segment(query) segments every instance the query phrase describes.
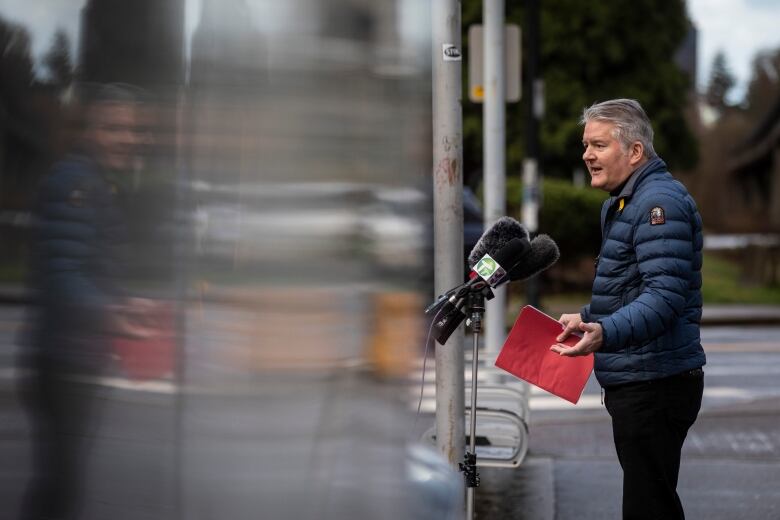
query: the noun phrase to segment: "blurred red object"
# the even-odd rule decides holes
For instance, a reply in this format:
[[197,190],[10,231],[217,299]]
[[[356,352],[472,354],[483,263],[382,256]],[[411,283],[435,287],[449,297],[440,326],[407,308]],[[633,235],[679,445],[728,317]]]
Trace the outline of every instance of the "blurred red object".
[[148,338],[115,337],[112,341],[112,348],[119,359],[120,367],[128,378],[138,380],[160,379],[172,375],[175,365],[176,339],[175,329],[176,325],[174,308],[173,304],[162,303],[155,305],[153,314],[144,315],[144,322],[155,330],[155,334]]

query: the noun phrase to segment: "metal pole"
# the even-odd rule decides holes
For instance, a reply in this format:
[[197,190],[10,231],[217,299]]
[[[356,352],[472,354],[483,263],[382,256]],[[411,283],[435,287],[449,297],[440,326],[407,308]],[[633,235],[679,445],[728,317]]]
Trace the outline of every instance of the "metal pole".
[[[535,233],[538,229],[538,214],[541,189],[541,179],[539,125],[543,112],[544,105],[543,86],[540,76],[539,41],[540,8],[539,0],[527,0],[527,17],[528,57],[525,92],[527,92],[526,149],[526,159],[524,163],[524,219],[530,232]],[[527,280],[527,303],[539,307],[539,286],[537,276]]]
[[[462,282],[464,276],[462,176],[461,41],[461,27],[460,2],[456,0],[434,0],[432,13],[433,55],[433,178],[435,290],[438,295]],[[464,371],[463,330],[462,325],[450,338],[446,345],[436,348],[436,417],[437,447],[455,469],[464,452]]]
[[[484,46],[484,74],[485,94],[483,107],[484,189],[484,220],[486,228],[506,213],[506,173],[505,102],[506,96],[504,0],[483,0]],[[494,291],[495,297],[486,304],[485,351],[489,353],[498,353],[506,337],[505,313],[506,307],[506,288],[502,287]]]
[[[477,325],[473,332],[473,348],[471,394],[470,423],[469,440],[469,454],[476,455],[476,421],[477,399],[478,352],[479,338],[479,329]],[[471,520],[474,516],[474,501],[475,487],[467,487],[466,506],[466,519]]]

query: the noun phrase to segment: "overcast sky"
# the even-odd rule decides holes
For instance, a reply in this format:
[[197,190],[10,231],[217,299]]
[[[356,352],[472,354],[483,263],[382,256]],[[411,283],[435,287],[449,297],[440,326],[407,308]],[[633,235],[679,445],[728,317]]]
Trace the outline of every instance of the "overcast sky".
[[757,51],[765,48],[774,49],[780,47],[780,0],[688,0],[689,15],[698,29],[698,84],[700,89],[705,87],[709,79],[711,63],[719,49],[725,52],[728,65],[737,79],[737,85],[730,94],[731,101],[740,101],[743,97],[750,78],[752,60]]

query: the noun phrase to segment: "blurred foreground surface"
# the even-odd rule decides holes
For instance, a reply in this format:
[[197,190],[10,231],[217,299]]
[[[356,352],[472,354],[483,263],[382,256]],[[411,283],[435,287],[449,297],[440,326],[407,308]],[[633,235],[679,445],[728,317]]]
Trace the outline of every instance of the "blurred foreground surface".
[[[16,255],[45,258],[32,271],[37,300],[52,308],[77,299],[77,287],[88,286],[107,298],[84,305],[84,324],[63,317],[57,329],[34,317],[37,309],[3,308],[3,369],[4,465],[0,518],[16,518],[28,479],[39,479],[45,492],[77,502],[74,518],[220,518],[453,518],[459,515],[460,480],[434,451],[418,445],[409,430],[414,419],[404,399],[404,378],[422,343],[421,310],[428,293],[430,132],[429,6],[424,2],[213,0],[136,1],[88,0],[67,3],[43,1],[2,4],[0,28],[7,41],[2,67],[17,74],[2,77],[10,127],[1,149],[7,187],[19,210],[34,210],[39,180],[76,149],[87,154],[88,173],[74,167],[74,174],[107,186],[101,203],[123,229],[121,241],[95,212],[92,186],[65,185],[58,209],[23,226]],[[130,91],[132,118],[96,117],[85,93],[104,90],[107,85]],[[39,370],[15,362],[30,354],[32,346],[43,345]],[[28,391],[54,381],[63,389],[30,401]],[[61,462],[78,468],[73,480],[59,478]],[[81,365],[86,344],[98,368]],[[64,246],[70,257],[63,262],[53,252]],[[153,334],[132,336],[146,326]],[[37,60],[50,43],[49,58]]]

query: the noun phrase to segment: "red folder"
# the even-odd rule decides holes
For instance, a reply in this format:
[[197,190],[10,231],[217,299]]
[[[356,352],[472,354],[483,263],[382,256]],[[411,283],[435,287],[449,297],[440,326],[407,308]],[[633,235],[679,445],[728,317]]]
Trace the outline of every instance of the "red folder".
[[165,377],[173,372],[175,367],[175,314],[173,306],[160,306],[154,316],[148,318],[154,321],[161,333],[153,337],[141,339],[118,337],[113,338],[112,345],[114,352],[118,355],[121,367],[128,378],[135,380],[147,380]]
[[[562,356],[550,350],[551,345],[559,342],[555,339],[563,330],[563,326],[556,320],[531,306],[525,306],[521,311],[506,340],[496,360],[495,365],[515,376],[575,404],[577,403],[593,368],[593,354],[575,357]],[[577,335],[571,335],[563,343],[573,347],[580,339]]]

